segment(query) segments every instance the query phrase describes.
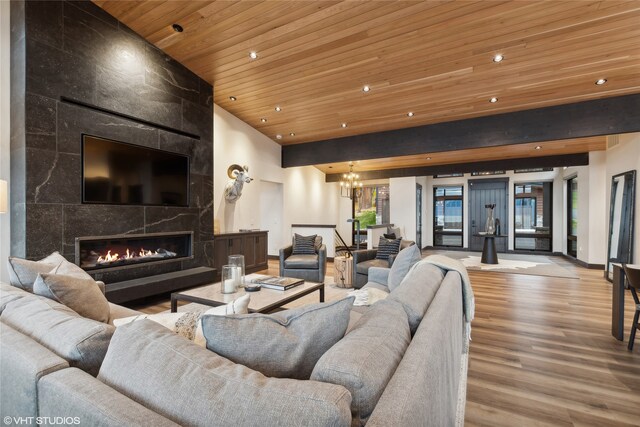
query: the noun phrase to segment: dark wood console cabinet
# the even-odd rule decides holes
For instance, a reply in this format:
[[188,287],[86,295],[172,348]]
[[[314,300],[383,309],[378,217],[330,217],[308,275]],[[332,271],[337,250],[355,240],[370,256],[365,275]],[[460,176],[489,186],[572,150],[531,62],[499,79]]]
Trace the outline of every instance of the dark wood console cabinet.
[[220,280],[220,275],[222,270],[222,266],[227,264],[229,255],[240,254],[245,256],[245,270],[246,274],[268,269],[268,231],[253,231],[251,232],[240,232],[219,234],[214,236],[214,268],[216,268],[216,280]]

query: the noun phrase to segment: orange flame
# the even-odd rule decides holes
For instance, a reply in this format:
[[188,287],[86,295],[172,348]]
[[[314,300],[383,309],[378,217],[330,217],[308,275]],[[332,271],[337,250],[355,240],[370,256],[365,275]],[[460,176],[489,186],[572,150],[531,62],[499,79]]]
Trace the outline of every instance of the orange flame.
[[136,252],[132,252],[128,249],[126,249],[126,254],[121,258],[118,253],[111,254],[111,250],[108,250],[107,254],[103,256],[98,256],[97,263],[100,264],[108,263],[117,261],[121,259],[131,259],[139,257],[141,258],[154,256],[160,254],[156,251],[146,250],[142,248],[136,255]]

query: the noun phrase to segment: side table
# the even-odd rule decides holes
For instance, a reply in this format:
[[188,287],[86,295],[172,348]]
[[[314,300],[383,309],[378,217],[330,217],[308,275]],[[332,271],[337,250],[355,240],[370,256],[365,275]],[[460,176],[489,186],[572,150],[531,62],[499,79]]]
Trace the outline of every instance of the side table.
[[339,287],[346,288],[352,288],[352,281],[353,257],[337,256],[334,259],[334,280],[335,284]]

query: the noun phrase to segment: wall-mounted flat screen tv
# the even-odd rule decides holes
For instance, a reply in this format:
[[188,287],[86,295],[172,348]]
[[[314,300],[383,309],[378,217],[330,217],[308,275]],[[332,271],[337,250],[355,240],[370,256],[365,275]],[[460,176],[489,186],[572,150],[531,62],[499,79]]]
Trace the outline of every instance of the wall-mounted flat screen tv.
[[189,206],[189,156],[106,139],[88,135],[82,135],[83,182],[83,203],[99,204],[146,205],[157,206]]

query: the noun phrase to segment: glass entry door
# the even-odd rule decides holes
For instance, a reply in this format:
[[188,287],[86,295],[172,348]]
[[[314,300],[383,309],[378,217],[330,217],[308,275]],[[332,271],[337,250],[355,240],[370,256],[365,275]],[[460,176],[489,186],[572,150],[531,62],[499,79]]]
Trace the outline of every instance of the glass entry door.
[[454,187],[434,187],[434,246],[445,247],[463,247],[463,186],[456,186]]
[[578,187],[577,176],[568,180],[567,181],[567,253],[573,257],[577,257],[577,250],[578,214]]
[[552,252],[552,182],[546,182],[544,183],[523,183],[515,184],[514,199],[514,221],[515,227],[514,246],[514,250],[542,251],[547,252]]

